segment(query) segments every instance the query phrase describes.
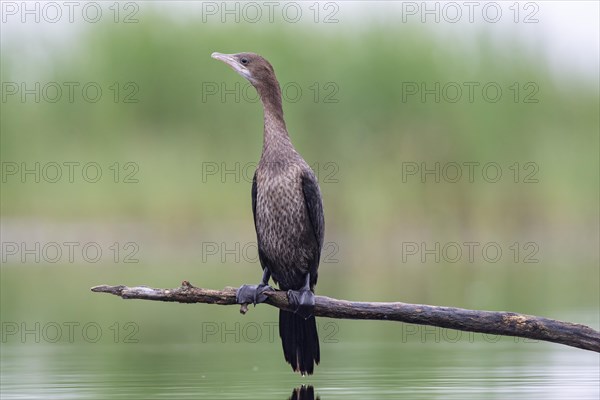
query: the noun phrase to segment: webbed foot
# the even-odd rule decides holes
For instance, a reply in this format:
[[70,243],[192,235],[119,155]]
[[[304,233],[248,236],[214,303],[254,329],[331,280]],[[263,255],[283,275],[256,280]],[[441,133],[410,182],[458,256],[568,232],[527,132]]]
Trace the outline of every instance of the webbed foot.
[[266,301],[268,297],[263,293],[269,291],[274,291],[274,289],[267,284],[262,283],[258,285],[243,285],[238,288],[236,292],[236,300],[238,304],[250,304],[250,303],[255,305]]
[[287,295],[290,305],[295,313],[301,316],[305,319],[308,319],[313,313],[315,305],[315,296],[313,292],[309,289],[304,289],[304,288],[298,291],[288,290]]

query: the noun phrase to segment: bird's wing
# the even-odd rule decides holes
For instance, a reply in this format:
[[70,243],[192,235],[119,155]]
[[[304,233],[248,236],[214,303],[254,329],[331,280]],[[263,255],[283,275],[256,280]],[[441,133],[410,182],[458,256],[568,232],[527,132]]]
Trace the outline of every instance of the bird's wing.
[[256,213],[257,193],[257,175],[256,170],[253,179],[251,192],[252,200],[252,206],[253,216],[255,225],[256,227]]
[[263,269],[267,268],[271,272],[270,262],[262,250],[261,241],[259,231],[256,225],[256,215],[257,193],[257,173],[255,172],[253,179],[251,192],[252,200],[252,208],[256,233],[257,237],[257,244],[258,250],[259,260]]
[[324,238],[324,216],[321,195],[317,180],[312,171],[303,173],[302,178],[302,188],[309,219],[311,223],[313,232],[318,246],[317,266],[319,260]]

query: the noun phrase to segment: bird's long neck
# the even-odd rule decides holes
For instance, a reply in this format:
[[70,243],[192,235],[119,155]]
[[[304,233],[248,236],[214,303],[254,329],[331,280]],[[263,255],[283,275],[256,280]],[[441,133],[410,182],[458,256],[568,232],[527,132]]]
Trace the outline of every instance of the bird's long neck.
[[262,157],[275,156],[279,153],[286,152],[284,150],[293,149],[287,130],[283,114],[282,99],[280,87],[276,79],[263,82],[257,86],[257,90],[260,96],[263,106],[264,116],[264,129]]

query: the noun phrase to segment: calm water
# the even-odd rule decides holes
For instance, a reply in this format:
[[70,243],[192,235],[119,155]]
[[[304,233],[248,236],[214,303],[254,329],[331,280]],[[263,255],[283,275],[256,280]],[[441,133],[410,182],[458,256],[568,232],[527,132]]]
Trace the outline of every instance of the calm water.
[[[2,326],[0,398],[7,399],[288,399],[301,385],[312,385],[316,397],[323,400],[340,399],[600,399],[600,354],[559,345],[389,322],[318,319],[322,361],[313,376],[303,378],[294,373],[284,361],[277,331],[277,310],[261,304],[242,317],[237,307],[130,300],[90,292],[89,287],[102,283],[148,283],[158,287],[174,287],[179,277],[190,278],[199,286],[218,288],[230,283],[255,282],[257,270],[233,265],[218,265],[199,269],[189,265],[171,266],[167,273],[161,266],[100,266],[56,265],[22,266],[1,267],[0,313]],[[576,274],[529,268],[516,270],[515,275],[496,276],[491,268],[485,278],[485,290],[469,301],[456,296],[471,279],[469,274],[460,275],[461,283],[452,283],[460,271],[440,266],[434,271],[422,268],[415,272],[445,283],[441,289],[421,284],[417,294],[412,289],[419,281],[408,268],[401,270],[406,279],[387,277],[397,283],[385,288],[383,278],[368,287],[381,292],[363,293],[361,288],[341,290],[340,279],[331,268],[323,270],[321,293],[341,298],[383,300],[400,299],[416,302],[529,313],[599,327],[596,281],[592,280],[595,269]],[[543,284],[531,285],[543,278]]]
[[233,399],[289,399],[294,388],[304,384],[313,386],[315,395],[321,399],[395,399],[400,398],[423,399],[599,399],[599,355],[558,345],[535,343],[515,343],[513,338],[490,343],[471,343],[467,340],[455,343],[405,343],[383,342],[323,343],[323,362],[314,376],[303,378],[282,367],[278,343],[206,343],[183,345],[103,344],[22,344],[2,347],[2,399],[84,399],[119,398],[192,399],[204,398]]

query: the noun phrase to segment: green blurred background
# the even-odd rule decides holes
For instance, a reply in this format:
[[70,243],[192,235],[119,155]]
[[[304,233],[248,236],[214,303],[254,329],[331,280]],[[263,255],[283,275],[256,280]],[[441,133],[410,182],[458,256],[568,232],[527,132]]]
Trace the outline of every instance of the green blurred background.
[[[3,90],[1,128],[2,196],[1,322],[45,326],[50,322],[97,322],[105,331],[99,346],[77,338],[79,345],[100,359],[107,348],[127,349],[132,369],[150,368],[142,346],[194,346],[202,356],[199,369],[225,374],[230,366],[220,355],[234,353],[240,357],[239,370],[255,369],[259,351],[269,355],[259,368],[288,373],[276,343],[231,343],[232,339],[202,341],[208,325],[276,321],[275,310],[260,306],[241,319],[235,307],[130,302],[90,293],[89,287],[102,283],[175,287],[185,278],[198,286],[216,288],[259,280],[250,203],[251,176],[262,147],[262,110],[247,82],[209,56],[213,52],[259,52],[272,63],[282,85],[291,88],[284,96],[284,112],[293,143],[319,176],[326,215],[326,244],[317,293],[357,300],[410,302],[530,313],[599,326],[598,210],[599,198],[599,101],[597,76],[553,70],[541,48],[529,45],[508,29],[498,41],[498,28],[490,24],[474,31],[467,42],[430,30],[426,23],[401,24],[392,18],[355,14],[342,7],[336,24],[295,23],[221,23],[211,18],[206,24],[196,12],[201,3],[184,3],[172,14],[165,4],[138,3],[137,23],[115,23],[108,18],[96,24],[79,24],[64,36],[29,35],[20,43],[4,39],[1,58]],[[357,362],[343,345],[396,341],[399,327],[377,322],[336,321],[335,344],[323,343],[323,370]],[[20,339],[19,333],[3,339],[2,348],[39,354],[40,347],[72,352],[65,334],[56,344]],[[454,183],[452,168],[436,182],[433,175],[402,175],[410,167],[431,167],[461,164],[463,177]],[[136,323],[138,345],[113,344],[111,324]],[[34,88],[37,81],[41,88],[54,81],[63,89],[62,97],[53,103],[53,83],[37,103],[33,95],[9,94],[16,87]],[[63,253],[56,263],[47,261],[55,253],[41,254],[40,263],[24,250],[57,242]],[[433,88],[450,84],[437,103],[432,95],[407,95],[409,86]],[[501,166],[502,177],[495,183],[487,182],[480,167],[487,163]],[[90,82],[104,91],[98,102],[86,101],[80,88]],[[102,178],[91,184],[81,174],[86,162],[100,166]],[[498,102],[486,101],[480,89],[489,82],[503,89]],[[99,262],[88,262],[80,251],[87,242],[103,250]],[[503,251],[497,263],[486,260],[480,249],[489,242]],[[441,248],[457,242],[464,253],[455,263]],[[39,162],[40,178],[21,174],[23,167],[34,168]],[[468,101],[465,82],[477,82],[473,101]],[[506,346],[518,352],[529,346],[506,338]],[[68,100],[65,82],[77,82],[72,103]],[[472,261],[467,256],[465,242],[478,242]],[[480,162],[470,183],[465,163]],[[67,256],[65,242],[77,242],[72,262]],[[464,90],[460,101],[449,101],[457,84]],[[53,162],[62,166],[62,177],[53,183]],[[373,365],[388,365],[385,351],[371,361]],[[440,245],[440,259],[421,253],[436,246]],[[71,183],[65,162],[77,162]],[[411,243],[418,245],[418,254],[405,253]],[[477,351],[495,354],[488,344]],[[100,372],[112,366],[93,363]],[[417,334],[408,341],[423,342]],[[435,350],[422,350],[434,358]],[[418,351],[410,360],[422,359]]]

